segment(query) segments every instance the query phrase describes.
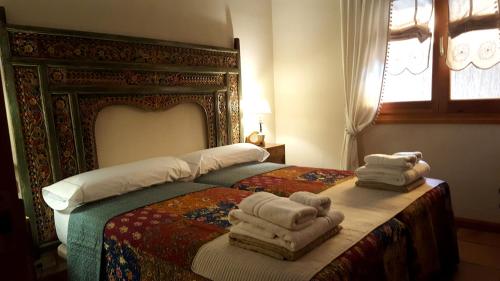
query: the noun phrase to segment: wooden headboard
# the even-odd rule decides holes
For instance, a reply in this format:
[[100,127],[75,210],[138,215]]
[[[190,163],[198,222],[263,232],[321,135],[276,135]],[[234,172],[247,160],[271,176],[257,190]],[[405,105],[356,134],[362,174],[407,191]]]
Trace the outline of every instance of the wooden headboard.
[[17,168],[17,175],[27,214],[30,220],[34,242],[37,246],[48,247],[57,241],[52,211],[43,201],[40,189],[60,179],[98,167],[94,127],[97,115],[101,109],[111,105],[128,105],[151,111],[165,110],[181,103],[195,103],[201,107],[206,116],[207,142],[209,147],[241,142],[241,133],[239,104],[240,82],[240,68],[239,41],[235,38],[235,49],[222,48],[140,38],[43,28],[6,25],[4,9],[0,9],[0,42],[2,81],[6,103]]

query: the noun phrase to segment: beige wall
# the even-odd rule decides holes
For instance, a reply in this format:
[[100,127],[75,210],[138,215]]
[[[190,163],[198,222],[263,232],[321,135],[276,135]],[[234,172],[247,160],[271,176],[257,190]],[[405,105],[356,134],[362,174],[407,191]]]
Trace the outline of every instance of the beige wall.
[[[272,23],[271,0],[231,0],[229,6],[231,9],[233,26],[235,37],[241,38],[241,53],[243,98],[246,99],[257,96],[268,101],[271,107],[272,113],[263,115],[264,127],[267,142],[275,142],[275,121],[274,98],[274,80],[273,57],[273,36]],[[258,116],[243,114],[244,136],[248,135],[252,131],[258,130]]]
[[286,155],[288,164],[295,164],[324,167],[339,167],[344,128],[344,109],[345,99],[343,91],[341,60],[339,14],[339,0],[272,0],[273,17],[274,53],[276,116],[276,126],[277,142],[286,144]]
[[459,124],[453,125],[449,124],[433,125],[377,125],[366,130],[360,138],[359,144],[361,155],[373,153],[391,153],[404,150],[418,150],[422,151],[426,160],[432,166],[431,177],[443,179],[449,182],[451,189],[452,200],[456,216],[500,223],[500,148],[499,144],[500,136],[500,125],[471,125]]
[[[126,35],[227,47],[232,47],[233,36],[241,39],[242,79],[244,95],[260,95],[273,105],[273,62],[271,4],[269,0],[244,1],[240,0],[143,0],[139,1],[133,0],[48,0],[44,1],[22,0],[0,0],[0,5],[6,8],[8,23],[49,27]],[[269,140],[274,141],[274,112],[264,117]],[[246,133],[258,126],[256,116],[246,116],[244,125]]]

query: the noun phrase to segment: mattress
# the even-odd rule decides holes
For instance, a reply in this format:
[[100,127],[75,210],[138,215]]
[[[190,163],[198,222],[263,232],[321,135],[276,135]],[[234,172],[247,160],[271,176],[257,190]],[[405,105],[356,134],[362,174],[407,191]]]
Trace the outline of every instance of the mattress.
[[68,225],[69,223],[70,213],[66,213],[54,210],[54,217],[56,232],[58,239],[65,245],[67,245]]

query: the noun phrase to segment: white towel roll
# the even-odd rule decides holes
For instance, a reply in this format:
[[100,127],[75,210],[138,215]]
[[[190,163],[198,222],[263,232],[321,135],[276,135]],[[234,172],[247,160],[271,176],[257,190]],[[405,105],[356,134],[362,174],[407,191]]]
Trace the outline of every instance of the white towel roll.
[[423,160],[423,156],[422,152],[418,151],[415,151],[411,152],[399,152],[392,154],[394,155],[401,156],[414,155],[417,159],[418,160]]
[[300,191],[292,194],[289,199],[296,202],[316,208],[318,211],[318,216],[323,216],[327,215],[331,205],[331,201],[329,197],[320,195],[305,191]]
[[365,156],[364,160],[366,164],[373,165],[377,165],[392,166],[406,168],[411,168],[415,165],[417,161],[417,157],[414,155],[397,155],[377,154],[373,154]]

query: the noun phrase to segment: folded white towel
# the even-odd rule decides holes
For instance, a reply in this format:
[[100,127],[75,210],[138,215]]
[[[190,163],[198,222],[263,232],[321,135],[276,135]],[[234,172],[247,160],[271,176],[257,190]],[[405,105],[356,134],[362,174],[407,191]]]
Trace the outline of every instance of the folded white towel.
[[417,161],[417,157],[414,155],[396,155],[376,154],[372,154],[364,157],[365,163],[371,165],[377,165],[392,166],[406,168],[411,168],[415,165]]
[[418,173],[422,173],[422,174],[430,172],[430,167],[424,160],[419,160],[413,168],[408,169],[394,168],[386,166],[372,165],[368,165],[361,167],[356,170],[356,173],[361,175],[370,174],[375,174],[390,175],[397,176],[403,174],[404,172],[411,171]]
[[400,186],[406,185],[413,182],[418,179],[427,175],[430,171],[430,167],[425,161],[421,160],[412,168],[402,171],[398,169],[391,169],[383,167],[380,168],[375,166],[363,166],[357,169],[355,172],[359,180],[364,181],[368,181],[385,183]]
[[[389,171],[401,173],[411,168],[406,167],[402,167],[386,165],[371,164],[367,164],[363,167],[366,167],[367,170],[374,171]],[[414,167],[413,165],[412,169]]]
[[261,218],[265,220],[291,230],[295,230],[302,229],[311,224],[312,220],[317,216],[317,212],[316,208],[298,203],[290,200],[287,198],[280,197],[270,193],[264,192],[257,192],[243,199],[238,206],[242,211],[250,215]]
[[328,212],[326,216],[315,218],[309,226],[300,230],[292,231],[271,223],[259,218],[247,214],[241,210],[231,210],[229,214],[229,220],[233,225],[230,230],[232,232],[252,237],[259,240],[283,247],[291,251],[298,251],[328,231],[339,225],[343,221],[344,217],[343,213],[332,210]]
[[289,199],[296,202],[316,208],[318,212],[318,216],[323,216],[327,215],[331,205],[331,201],[329,197],[323,196],[309,192],[304,191],[300,191],[292,194]]
[[423,159],[423,155],[422,152],[418,151],[414,151],[412,152],[398,152],[393,154],[393,155],[402,156],[413,155],[418,159],[416,160],[421,160]]

